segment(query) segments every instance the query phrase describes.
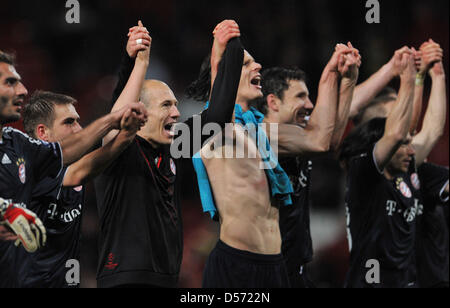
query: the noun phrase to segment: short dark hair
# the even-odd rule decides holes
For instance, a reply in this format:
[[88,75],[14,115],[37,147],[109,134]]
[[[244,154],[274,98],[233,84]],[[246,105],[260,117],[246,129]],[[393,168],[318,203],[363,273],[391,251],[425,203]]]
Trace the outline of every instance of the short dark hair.
[[56,105],[63,105],[70,104],[74,105],[77,103],[76,99],[66,95],[60,94],[55,93],[47,91],[36,90],[32,95],[28,104],[24,107],[23,114],[23,123],[25,132],[32,137],[36,138],[35,131],[36,127],[40,124],[44,124],[48,127],[52,127],[55,118],[54,107]]
[[15,65],[15,56],[12,54],[7,53],[0,50],[0,63],[6,63],[10,65]]
[[302,81],[306,82],[306,76],[305,72],[296,67],[285,68],[281,67],[274,67],[264,70],[262,73],[262,79],[261,83],[263,95],[263,97],[255,100],[252,104],[254,104],[258,110],[264,114],[267,114],[268,109],[267,106],[267,96],[271,94],[276,95],[279,99],[283,99],[285,91],[289,89],[289,82],[294,80],[295,81]]
[[396,90],[390,87],[385,87],[370,103],[361,110],[358,113],[353,119],[354,124],[357,126],[362,124],[367,121],[365,118],[365,116],[368,111],[369,110],[373,108],[378,108],[380,105],[396,99],[395,97],[397,94]]
[[192,82],[187,88],[185,92],[187,97],[193,99],[197,101],[204,102],[208,101],[210,95],[211,87],[211,63],[210,65],[211,57],[210,53],[203,61],[201,65],[200,71],[197,79]]
[[362,124],[354,129],[344,140],[341,146],[339,156],[339,160],[344,163],[344,166],[348,164],[349,160],[353,158],[366,152],[369,148],[383,137],[385,130],[386,118],[375,118]]

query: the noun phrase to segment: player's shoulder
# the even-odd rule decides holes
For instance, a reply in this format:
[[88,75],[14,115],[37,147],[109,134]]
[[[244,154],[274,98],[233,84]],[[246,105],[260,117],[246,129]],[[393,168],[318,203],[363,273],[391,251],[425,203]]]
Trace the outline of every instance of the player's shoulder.
[[49,145],[50,143],[40,140],[33,138],[25,133],[19,130],[12,127],[4,127],[3,130],[3,134],[8,137],[14,140],[19,140],[26,143],[27,144],[40,146],[41,145]]

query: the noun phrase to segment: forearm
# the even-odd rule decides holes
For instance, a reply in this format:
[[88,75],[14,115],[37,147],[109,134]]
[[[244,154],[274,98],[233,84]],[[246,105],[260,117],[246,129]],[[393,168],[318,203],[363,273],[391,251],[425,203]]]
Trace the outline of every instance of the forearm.
[[442,136],[445,127],[447,108],[446,87],[446,83],[445,76],[440,76],[432,78],[432,87],[427,109],[424,119],[423,128],[433,134],[438,138]]
[[90,149],[97,143],[109,132],[114,128],[114,123],[118,120],[114,118],[118,115],[113,114],[109,114],[97,120],[79,132],[75,134],[69,136],[60,142],[63,154],[63,161],[64,165],[68,165],[78,160]]
[[374,156],[379,170],[383,170],[401,145],[406,139],[410,127],[412,114],[412,107],[414,96],[414,79],[409,80],[402,80],[397,100],[394,107],[388,115],[386,122],[384,135],[377,143],[374,150]]
[[387,118],[386,123],[386,129],[385,134],[387,134],[398,137],[398,139],[402,140],[406,138],[408,132],[411,124],[412,116],[412,108],[414,97],[414,93],[415,89],[414,84],[414,78],[409,80],[402,80],[399,91],[397,100]]
[[354,117],[371,102],[382,89],[385,88],[394,77],[392,73],[392,65],[390,61],[389,63],[385,64],[381,69],[374,74],[367,80],[361,84],[357,86],[354,91],[353,98],[350,111],[350,118]]
[[70,165],[64,178],[63,186],[78,186],[84,184],[97,176],[107,168],[129,145],[133,141],[136,134],[131,132],[121,131],[113,140],[104,146],[86,155],[78,161]]
[[139,100],[141,90],[146,74],[149,62],[145,60],[138,59],[136,59],[134,67],[125,87],[121,93],[119,97],[112,108],[112,112],[116,111],[124,107],[127,103],[134,102],[138,102]]
[[[125,107],[128,103],[135,102],[139,101],[141,89],[145,78],[148,66],[148,60],[143,60],[138,57],[135,62],[135,64],[132,72],[125,87],[118,98],[113,107],[111,112],[117,111]],[[119,132],[118,130],[113,130],[107,134],[103,140],[103,144],[109,143]]]
[[336,123],[338,104],[338,83],[339,77],[337,72],[332,72],[326,68],[323,73],[319,84],[317,101],[306,130],[308,137],[314,145],[315,148],[321,149],[325,152],[329,150]]
[[446,82],[444,76],[434,77],[432,81],[432,88],[421,131],[414,137],[413,142],[416,152],[416,161],[419,166],[422,163],[433,149],[435,145],[442,136],[444,132],[447,111],[446,106],[447,102],[446,97]]
[[112,108],[119,97],[121,93],[125,87],[134,67],[135,61],[135,59],[131,58],[125,50],[124,52],[121,61],[121,62],[118,74],[118,81],[115,89],[114,90],[111,104],[111,108]]
[[417,76],[419,77],[416,77],[416,81],[413,107],[411,124],[410,131],[411,135],[414,135],[417,129],[419,122],[422,110],[423,102],[423,93],[424,87],[423,80],[421,76]]
[[201,124],[202,126],[208,123],[217,123],[222,126],[226,123],[232,122],[231,121],[235,103],[241,74],[244,54],[244,49],[239,38],[235,38],[230,40],[224,53],[223,58],[219,65],[216,78],[212,89],[209,107],[207,111],[206,122]]
[[342,137],[344,133],[348,122],[354,91],[356,84],[356,80],[352,80],[347,78],[341,79],[339,98],[338,109],[336,123],[330,147],[333,152],[337,150],[341,142]]

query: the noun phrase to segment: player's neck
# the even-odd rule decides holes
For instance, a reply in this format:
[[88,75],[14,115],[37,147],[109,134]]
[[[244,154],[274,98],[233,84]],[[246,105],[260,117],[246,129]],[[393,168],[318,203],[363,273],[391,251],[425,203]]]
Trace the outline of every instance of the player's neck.
[[394,179],[402,174],[401,172],[397,172],[393,170],[389,170],[389,168],[385,168],[383,171],[383,173],[386,179],[390,180],[390,181]]
[[3,133],[3,126],[4,128],[3,124],[0,124],[0,141],[2,141]]
[[152,140],[150,136],[142,132],[138,132],[137,135],[142,138],[146,140],[154,149],[158,149],[162,145]]
[[264,123],[279,123],[279,121],[278,117],[269,112],[265,115],[263,122],[264,120]]
[[236,102],[237,105],[238,103],[241,107],[243,111],[243,112],[247,112],[249,110],[248,101],[241,99],[237,99]]

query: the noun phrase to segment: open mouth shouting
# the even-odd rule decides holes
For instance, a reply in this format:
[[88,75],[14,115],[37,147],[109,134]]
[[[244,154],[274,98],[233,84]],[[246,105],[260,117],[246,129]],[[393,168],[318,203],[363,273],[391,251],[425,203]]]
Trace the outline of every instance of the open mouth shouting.
[[169,138],[173,138],[175,134],[174,132],[174,128],[176,123],[176,121],[172,121],[174,122],[166,123],[163,127],[164,135]]
[[257,75],[251,79],[250,84],[251,82],[251,85],[255,86],[257,89],[261,91],[262,90],[261,81],[261,75],[259,74]]

